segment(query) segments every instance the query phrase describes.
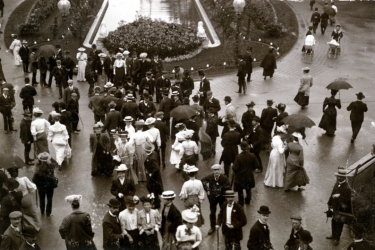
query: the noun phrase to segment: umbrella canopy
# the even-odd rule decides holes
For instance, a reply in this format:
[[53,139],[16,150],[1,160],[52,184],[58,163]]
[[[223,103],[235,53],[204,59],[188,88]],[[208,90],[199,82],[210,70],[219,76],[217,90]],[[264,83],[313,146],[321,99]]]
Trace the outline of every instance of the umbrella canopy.
[[293,126],[297,128],[307,127],[311,128],[312,126],[316,125],[311,119],[304,115],[300,114],[293,114],[284,118],[282,121],[286,124],[290,126]]
[[178,121],[184,119],[189,119],[193,116],[197,114],[197,111],[192,108],[188,105],[181,105],[175,108],[170,112],[170,116],[177,120]]
[[322,7],[323,11],[329,15],[335,16],[336,14],[335,10],[330,6],[327,5]]
[[0,156],[1,166],[6,169],[14,167],[23,168],[21,167],[25,166],[25,162],[18,156],[8,153],[0,153]]
[[38,57],[43,56],[46,58],[48,58],[55,55],[56,51],[56,49],[53,45],[47,44],[48,45],[43,45],[39,47],[36,53]]
[[325,88],[330,89],[337,90],[353,88],[348,82],[342,80],[338,80],[333,82],[326,86],[328,87]]
[[210,158],[212,154],[212,143],[210,138],[206,133],[201,130],[200,131],[200,140],[201,148],[200,152],[203,158],[203,162],[204,161]]

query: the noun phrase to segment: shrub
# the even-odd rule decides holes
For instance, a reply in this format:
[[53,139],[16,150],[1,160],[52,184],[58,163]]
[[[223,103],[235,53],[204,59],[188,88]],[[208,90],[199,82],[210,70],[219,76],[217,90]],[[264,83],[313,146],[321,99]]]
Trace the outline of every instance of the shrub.
[[266,31],[268,36],[271,37],[280,37],[282,34],[282,26],[278,24],[269,24],[264,26],[264,30]]
[[154,21],[149,18],[144,17],[140,17],[132,23],[126,24],[120,23],[120,27],[116,30],[109,33],[108,37],[104,40],[104,44],[107,49],[116,51],[120,47],[124,48],[130,51],[135,50],[138,52],[144,52],[151,54],[157,52],[161,58],[170,57],[175,57],[188,54],[198,49],[202,43],[202,39],[198,38],[192,29],[178,24],[168,23],[158,20]]
[[250,1],[250,2],[245,8],[244,16],[245,15],[246,15],[250,17],[253,21],[255,25],[258,29],[261,29],[266,25],[272,24],[274,21],[274,14],[271,7],[266,1]]

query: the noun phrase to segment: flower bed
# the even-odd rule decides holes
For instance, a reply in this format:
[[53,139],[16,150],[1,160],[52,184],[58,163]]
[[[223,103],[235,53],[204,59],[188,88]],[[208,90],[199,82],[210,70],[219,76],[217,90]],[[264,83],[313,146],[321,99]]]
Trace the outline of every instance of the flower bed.
[[38,32],[40,32],[39,31],[41,27],[50,15],[52,15],[57,8],[57,5],[56,0],[38,0],[33,7],[25,23],[19,26],[19,34],[22,36],[32,35]]
[[187,55],[198,50],[202,44],[203,40],[197,37],[194,31],[190,28],[180,25],[166,22],[158,20],[154,21],[149,18],[141,17],[134,22],[127,24],[120,24],[120,26],[117,30],[110,32],[108,36],[104,41],[104,46],[109,50],[117,51],[117,49],[121,47],[130,51],[136,50],[138,53],[143,52],[150,54],[157,52],[161,58],[172,58]]

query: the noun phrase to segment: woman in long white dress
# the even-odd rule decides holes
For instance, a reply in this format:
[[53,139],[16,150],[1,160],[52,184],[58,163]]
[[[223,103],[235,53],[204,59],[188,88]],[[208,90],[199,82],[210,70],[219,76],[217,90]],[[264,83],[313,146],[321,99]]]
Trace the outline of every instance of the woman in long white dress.
[[79,51],[76,56],[76,57],[78,61],[78,66],[77,81],[86,81],[85,76],[85,71],[87,63],[87,54],[84,52],[86,49],[82,47],[81,47],[77,50]]
[[174,126],[178,129],[179,129],[179,133],[178,131],[175,136],[175,141],[173,145],[172,144],[172,148],[170,156],[170,163],[175,166],[176,169],[180,169],[180,162],[183,156],[182,147],[182,142],[186,140],[185,135],[186,127],[183,123],[179,123]]
[[19,51],[22,45],[21,41],[18,39],[17,35],[14,35],[14,39],[9,48],[13,53],[15,66],[20,66],[22,62],[22,60],[19,54]]
[[278,187],[282,188],[284,185],[283,175],[285,170],[286,162],[284,153],[287,147],[283,141],[281,135],[286,132],[284,128],[278,127],[276,135],[272,139],[271,145],[273,150],[271,151],[268,165],[267,170],[265,177],[264,184],[269,187]]
[[64,125],[59,122],[60,120],[61,114],[57,113],[52,114],[55,123],[49,127],[48,135],[47,140],[52,142],[52,146],[54,147],[56,155],[56,161],[58,164],[59,169],[61,169],[61,165],[65,158],[65,157],[70,158],[71,156],[71,149],[68,143],[69,136],[65,125]]

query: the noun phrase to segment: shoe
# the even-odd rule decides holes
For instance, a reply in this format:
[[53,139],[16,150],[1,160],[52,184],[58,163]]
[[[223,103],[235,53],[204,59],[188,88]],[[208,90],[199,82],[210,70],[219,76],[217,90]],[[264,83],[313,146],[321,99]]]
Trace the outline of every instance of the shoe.
[[47,217],[50,217],[51,215],[52,214],[47,214]]
[[256,169],[255,172],[257,173],[261,173],[263,171],[259,169]]
[[234,92],[241,94],[241,92],[237,91]]
[[337,246],[339,244],[339,240],[335,240],[333,243],[334,246]]
[[334,239],[333,236],[327,236],[326,239]]
[[354,143],[354,139],[352,137],[351,139],[351,143]]
[[265,75],[264,80],[266,80],[266,76]]
[[215,232],[215,229],[211,228],[208,232],[208,236],[209,235]]

